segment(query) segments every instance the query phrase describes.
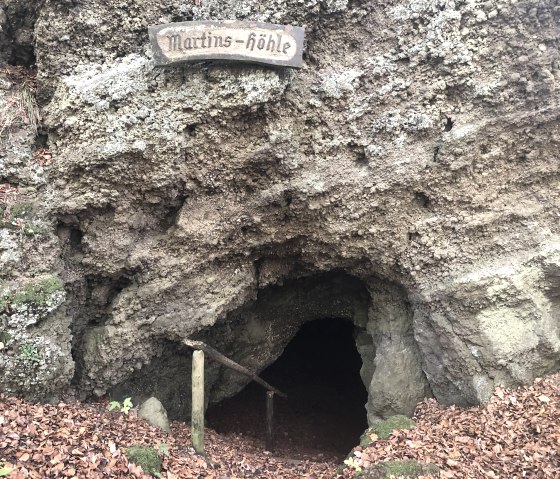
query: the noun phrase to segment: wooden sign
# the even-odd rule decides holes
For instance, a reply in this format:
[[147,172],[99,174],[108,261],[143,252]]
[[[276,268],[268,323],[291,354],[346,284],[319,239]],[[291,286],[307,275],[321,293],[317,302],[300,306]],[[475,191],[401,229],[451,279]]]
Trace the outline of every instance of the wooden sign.
[[299,27],[244,21],[193,21],[152,26],[148,28],[156,66],[168,66],[176,63],[215,60],[258,63],[298,68],[302,66],[302,59],[304,35],[304,29]]

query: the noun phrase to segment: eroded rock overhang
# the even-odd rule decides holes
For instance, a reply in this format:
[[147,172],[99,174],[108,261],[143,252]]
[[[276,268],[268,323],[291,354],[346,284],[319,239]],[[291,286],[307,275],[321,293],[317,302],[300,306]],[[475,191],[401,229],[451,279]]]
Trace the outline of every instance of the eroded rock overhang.
[[[331,273],[283,281],[281,285],[271,286],[258,290],[256,299],[233,311],[212,326],[202,330],[195,335],[236,361],[254,371],[262,371],[277,359],[302,325],[310,321],[333,318],[351,321],[354,325],[355,346],[362,358],[361,376],[364,386],[369,393],[367,408],[370,422],[395,414],[412,414],[418,401],[431,394],[421,366],[421,357],[413,336],[412,315],[406,296],[400,288],[371,277],[365,282],[341,272]],[[188,381],[191,364],[191,352],[168,339],[168,346],[155,358],[112,391],[114,395],[132,394],[140,401],[154,394],[163,399],[173,417],[186,418],[190,413],[190,385]],[[210,361],[206,368],[207,399],[209,403],[216,403],[237,393],[248,383],[249,379]],[[269,263],[261,263],[261,269],[270,267]],[[276,266],[283,264],[276,261]]]
[[[65,321],[73,324],[63,340],[74,349],[67,365],[76,365],[75,385],[84,392],[102,394],[146,368],[183,338],[217,331],[244,308],[249,308],[267,289],[340,272],[361,281],[374,308],[381,305],[375,288],[393,288],[401,296],[407,322],[406,347],[417,352],[402,367],[421,368],[436,399],[446,403],[474,404],[486,400],[494,383],[521,384],[558,367],[559,264],[558,197],[558,106],[555,97],[559,76],[557,8],[554,2],[488,2],[476,6],[462,1],[375,2],[309,1],[305,8],[295,1],[205,1],[198,5],[162,7],[161,2],[144,1],[141,8],[123,3],[95,0],[85,3],[44,2],[35,28],[39,89],[54,162],[39,200],[49,207],[63,248],[61,275],[66,287]],[[146,34],[147,24],[188,19],[242,18],[306,26],[305,67],[297,73],[264,67],[203,64],[163,70],[153,69]],[[378,359],[391,355],[394,344],[375,343],[375,333],[358,324],[372,337]],[[371,385],[384,366],[373,361]]]

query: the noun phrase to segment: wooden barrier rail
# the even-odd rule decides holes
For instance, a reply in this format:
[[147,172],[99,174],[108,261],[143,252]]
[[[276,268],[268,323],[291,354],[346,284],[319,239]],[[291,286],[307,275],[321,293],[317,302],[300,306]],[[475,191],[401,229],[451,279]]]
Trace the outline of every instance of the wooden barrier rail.
[[218,351],[201,341],[185,339],[182,343],[195,350],[193,354],[192,371],[192,389],[191,432],[193,447],[198,454],[204,454],[204,355],[205,353],[213,359],[225,366],[249,377],[267,390],[266,405],[266,449],[272,451],[274,447],[273,420],[273,399],[275,394],[279,396],[287,399],[287,395],[260,378],[257,374],[223,355]]

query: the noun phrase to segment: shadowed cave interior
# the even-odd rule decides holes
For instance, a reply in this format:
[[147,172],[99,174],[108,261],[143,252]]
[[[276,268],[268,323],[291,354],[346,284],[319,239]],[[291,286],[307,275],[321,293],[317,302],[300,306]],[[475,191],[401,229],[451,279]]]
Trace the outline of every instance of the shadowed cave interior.
[[[367,392],[359,374],[362,362],[357,350],[354,337],[354,325],[348,320],[328,318],[310,321],[303,325],[278,359],[260,374],[262,378],[288,395],[288,400],[276,396],[274,400],[275,438],[276,448],[290,450],[294,449],[345,455],[359,442],[359,437],[367,427],[366,410]],[[243,434],[265,441],[266,389],[252,381],[238,394],[208,408],[206,418],[208,426],[221,433]]]

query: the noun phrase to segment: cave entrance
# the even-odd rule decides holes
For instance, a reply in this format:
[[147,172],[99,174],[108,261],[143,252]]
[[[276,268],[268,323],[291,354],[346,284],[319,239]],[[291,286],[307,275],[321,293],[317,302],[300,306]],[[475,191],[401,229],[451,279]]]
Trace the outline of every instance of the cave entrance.
[[[359,437],[367,427],[366,408],[367,392],[360,376],[362,360],[357,350],[354,335],[354,325],[351,321],[337,318],[327,318],[310,321],[304,324],[286,347],[280,357],[260,374],[261,378],[288,394],[288,400],[277,397],[275,401],[275,438],[277,450],[297,455],[302,452],[317,453],[327,453],[344,456],[359,442]],[[264,442],[265,436],[265,390],[253,381],[236,395],[208,408],[206,415],[208,425],[220,433],[240,433]]]
[[[277,397],[275,401],[276,447],[278,453],[295,457],[330,452],[345,454],[356,444],[360,434],[370,423],[397,414],[412,415],[419,400],[431,394],[414,336],[412,313],[406,293],[401,287],[373,276],[360,279],[339,270],[327,273],[287,280],[260,288],[256,297],[228,313],[225,317],[189,338],[204,342],[237,363],[260,375],[271,384],[288,394],[288,400]],[[253,446],[260,448],[265,445],[265,425],[266,391],[247,377],[210,359],[205,366],[205,385],[208,425],[222,433],[242,433],[253,438]],[[113,389],[112,398],[132,397],[136,404],[152,396],[159,398],[171,419],[189,420],[191,409],[190,371],[192,351],[173,338],[156,344],[160,354]]]

